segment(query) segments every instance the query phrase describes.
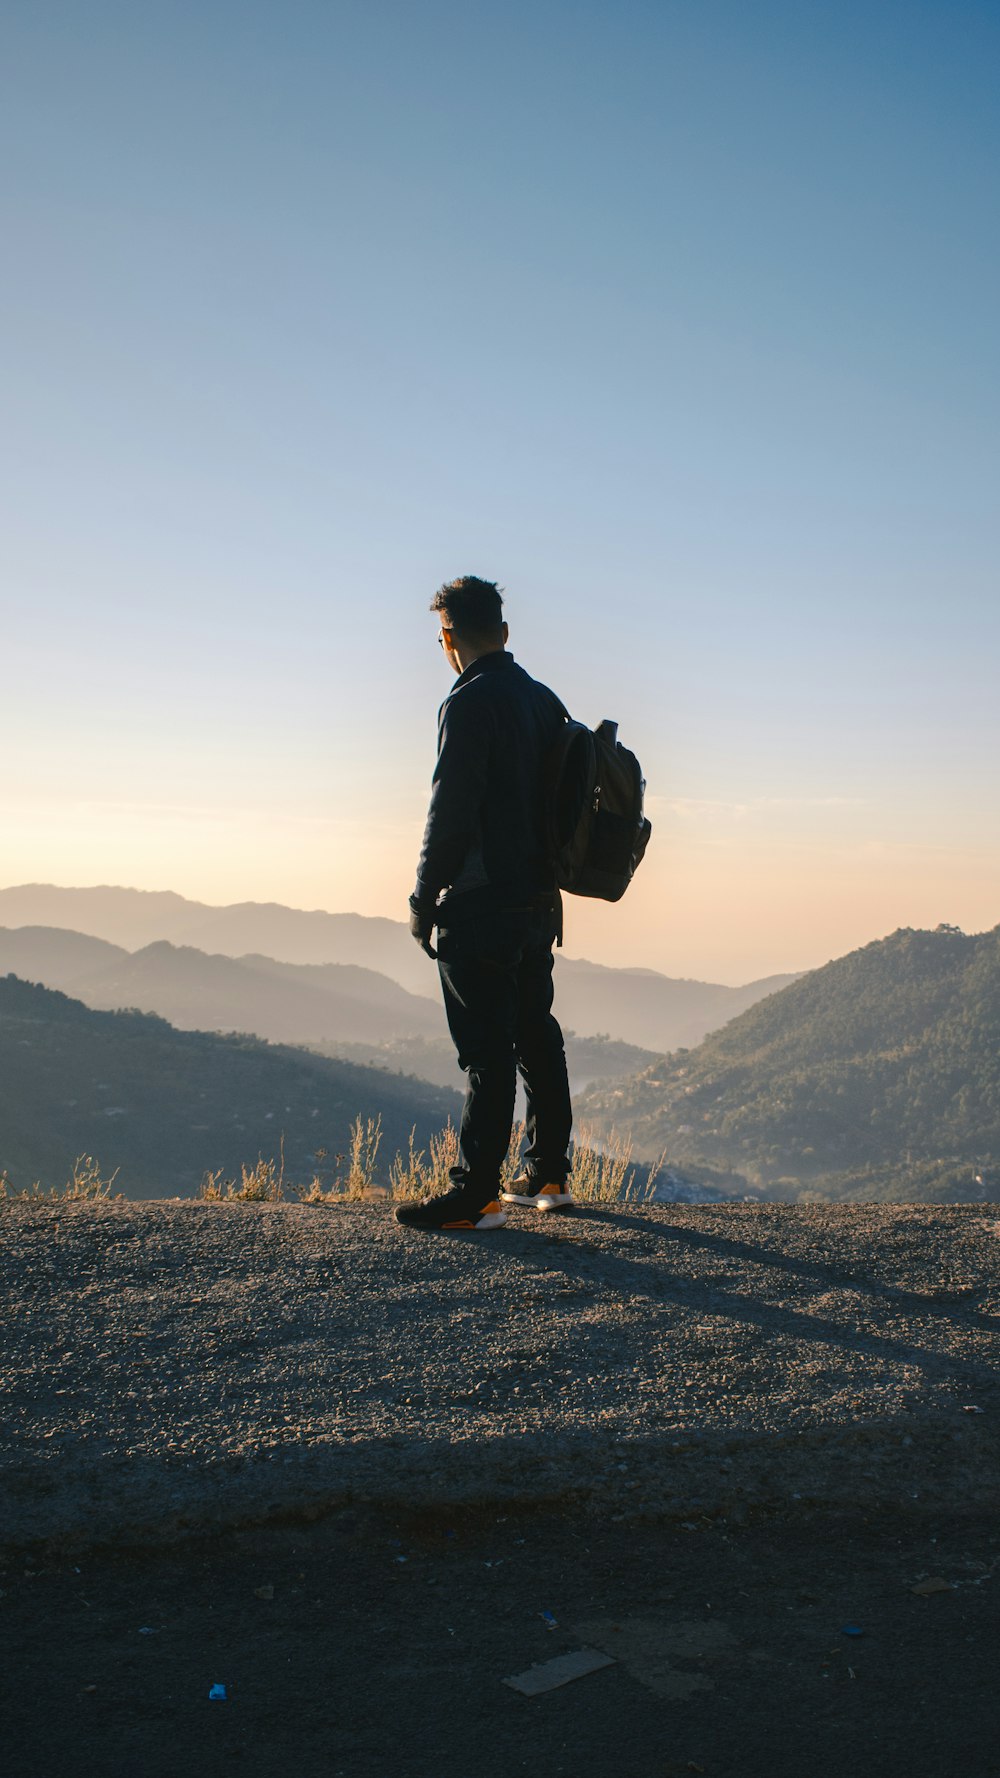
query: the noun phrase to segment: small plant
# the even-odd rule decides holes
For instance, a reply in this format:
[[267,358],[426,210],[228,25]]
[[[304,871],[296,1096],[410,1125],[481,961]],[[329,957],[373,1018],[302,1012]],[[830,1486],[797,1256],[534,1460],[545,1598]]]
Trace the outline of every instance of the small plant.
[[112,1190],[120,1169],[115,1170],[107,1180],[103,1178],[99,1164],[89,1154],[76,1158],[70,1179],[61,1192],[56,1194],[68,1200],[106,1200],[113,1196],[122,1197],[121,1193],[114,1194]]
[[448,1189],[451,1182],[451,1170],[459,1164],[460,1154],[458,1133],[449,1119],[443,1130],[430,1138],[426,1190],[432,1196]]
[[343,1193],[337,1187],[336,1181],[331,1187],[326,1187],[319,1172],[316,1172],[308,1184],[294,1187],[295,1195],[300,1202],[315,1205],[328,1205],[343,1202]]
[[398,1152],[390,1165],[389,1176],[389,1197],[400,1200],[420,1198],[426,1195],[425,1184],[426,1169],[423,1150],[417,1151],[415,1147],[415,1125],[410,1131],[407,1156]]
[[205,1201],[278,1202],[284,1199],[284,1145],[282,1137],[280,1149],[280,1160],[276,1163],[272,1157],[265,1160],[261,1154],[252,1168],[242,1164],[240,1182],[224,1178],[222,1169],[205,1173],[197,1196]]
[[578,1201],[596,1203],[649,1202],[655,1195],[655,1184],[660,1162],[651,1167],[642,1183],[637,1183],[636,1168],[632,1163],[632,1139],[620,1137],[614,1129],[599,1149],[590,1131],[583,1127],[573,1149],[571,1183],[572,1194]]
[[[294,1187],[296,1195],[301,1202],[312,1204],[329,1204],[340,1200],[341,1195],[335,1183],[330,1187],[324,1185],[320,1168],[328,1159],[328,1151],[321,1147],[315,1151],[315,1160],[320,1164],[308,1185]],[[334,1165],[339,1166],[345,1158],[340,1153],[334,1157]]]
[[360,1116],[356,1117],[351,1127],[347,1178],[345,1182],[344,1195],[350,1201],[357,1201],[373,1194],[375,1190],[375,1171],[382,1134],[381,1114],[374,1118],[369,1118],[363,1123]]
[[451,1168],[458,1164],[459,1152],[457,1132],[449,1119],[443,1130],[431,1136],[427,1155],[415,1149],[415,1130],[411,1130],[407,1156],[397,1153],[389,1169],[390,1196],[396,1199],[420,1198],[436,1195],[449,1187]]
[[[351,1125],[346,1177],[336,1177],[329,1187],[325,1187],[318,1171],[308,1185],[294,1188],[301,1202],[318,1205],[360,1201],[383,1193],[385,1189],[375,1184],[375,1173],[382,1136],[381,1115],[363,1121],[359,1114]],[[340,1162],[345,1158],[339,1155],[335,1158]],[[324,1158],[322,1150],[316,1158]]]
[[74,1162],[70,1178],[63,1187],[44,1188],[38,1180],[28,1188],[20,1190],[12,1189],[6,1170],[0,1176],[0,1199],[10,1202],[58,1202],[107,1201],[113,1198],[120,1199],[125,1194],[112,1192],[119,1170],[115,1170],[107,1179],[103,1177],[99,1163],[90,1155],[80,1155]]

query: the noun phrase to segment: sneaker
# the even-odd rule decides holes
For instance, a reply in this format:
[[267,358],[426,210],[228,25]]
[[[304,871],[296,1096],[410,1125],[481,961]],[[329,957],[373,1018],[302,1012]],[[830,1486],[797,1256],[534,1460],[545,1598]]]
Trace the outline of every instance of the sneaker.
[[495,1196],[483,1204],[481,1193],[470,1192],[466,1185],[457,1185],[442,1194],[420,1200],[409,1200],[399,1204],[395,1210],[395,1221],[406,1226],[436,1230],[484,1230],[500,1227],[506,1223],[507,1217]]
[[503,1201],[534,1207],[541,1211],[562,1210],[574,1207],[576,1202],[571,1193],[568,1183],[544,1185],[541,1180],[529,1175],[521,1175],[513,1180],[509,1188],[501,1193]]

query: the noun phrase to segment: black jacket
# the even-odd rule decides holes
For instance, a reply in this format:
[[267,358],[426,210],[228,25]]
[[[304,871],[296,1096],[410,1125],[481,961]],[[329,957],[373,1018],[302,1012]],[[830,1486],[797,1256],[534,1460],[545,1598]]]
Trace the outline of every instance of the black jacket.
[[565,710],[553,691],[531,678],[505,650],[481,656],[462,673],[438,711],[438,757],[411,909],[426,914],[433,911],[443,890],[442,915],[446,906],[453,912],[478,906],[515,906],[555,892],[553,872],[547,858],[544,825],[544,763],[565,719]]

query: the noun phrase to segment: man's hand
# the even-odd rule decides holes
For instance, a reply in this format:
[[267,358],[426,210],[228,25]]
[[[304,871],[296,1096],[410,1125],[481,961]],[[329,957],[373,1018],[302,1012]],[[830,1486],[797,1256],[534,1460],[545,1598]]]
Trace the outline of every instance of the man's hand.
[[424,952],[432,959],[436,959],[437,953],[431,942],[434,926],[434,920],[432,915],[416,911],[411,909],[409,924],[411,934]]

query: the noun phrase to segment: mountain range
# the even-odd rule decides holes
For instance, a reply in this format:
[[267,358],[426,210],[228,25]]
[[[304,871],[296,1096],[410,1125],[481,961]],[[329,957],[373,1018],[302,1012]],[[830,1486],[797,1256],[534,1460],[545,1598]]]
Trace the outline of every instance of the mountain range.
[[[243,1032],[273,1041],[305,1044],[328,1056],[407,1073],[454,1090],[465,1087],[439,1001],[413,995],[382,974],[350,964],[290,965],[263,957],[228,958],[158,941],[134,953],[101,939],[55,928],[27,927],[11,930],[0,928],[0,971],[68,993],[99,1010],[132,1009],[156,1013],[181,1029]],[[567,1035],[567,1057],[574,1092],[597,1080],[637,1072],[654,1057],[649,1050],[606,1037],[579,1038]]]
[[132,1008],[157,1013],[183,1029],[247,1032],[276,1041],[342,1040],[377,1043],[389,1035],[402,1038],[440,1035],[444,1017],[436,1002],[409,992],[383,974],[352,964],[287,964],[263,956],[229,957],[159,940],[134,953],[94,937],[50,928],[27,927],[11,931],[0,928],[0,970],[70,993],[96,1009]]
[[249,902],[217,907],[187,899],[170,891],[146,891],[114,886],[77,888],[42,884],[0,889],[0,925],[21,927],[25,925],[64,928],[103,939],[127,950],[137,950],[157,941],[230,956],[263,955],[281,962],[302,964],[346,963],[384,973],[414,994],[437,995],[437,982],[426,958],[415,945],[404,922],[355,914],[292,909],[278,904]]
[[[431,962],[416,947],[405,923],[354,914],[289,909],[276,904],[243,903],[217,909],[171,893],[118,888],[65,888],[38,884],[0,890],[0,924],[7,930],[0,966],[104,1006],[124,1003],[108,997],[110,981],[118,971],[117,995],[183,1023],[187,1004],[198,1027],[240,1028],[271,1036],[383,1042],[418,1032],[443,1034],[437,977]],[[565,1029],[589,1037],[597,1033],[659,1053],[679,1046],[690,1046],[756,1001],[796,978],[785,974],[738,987],[672,978],[650,969],[616,969],[556,953],[557,1012]],[[421,1010],[404,1001],[383,1001],[382,1010],[387,1014],[376,1029],[373,1010],[379,1005],[374,983],[343,978],[284,975],[280,1010],[277,986],[266,988],[263,965],[338,965],[382,975],[412,996],[432,1003],[434,1014],[420,1025]],[[322,1015],[317,999],[306,996],[306,988],[359,996],[368,1009],[364,1030],[348,1030],[333,1005]],[[152,945],[202,953],[213,967],[160,952],[140,965],[134,976],[123,962],[123,952],[142,956]],[[114,953],[73,947],[55,935],[64,930],[114,946]],[[235,959],[257,972],[252,986],[240,977],[224,978],[222,958]],[[302,997],[304,1024],[291,1030],[293,980]],[[270,1021],[271,991],[275,996],[275,1024]]]
[[[570,1039],[595,1085],[576,1097],[577,1128],[630,1136],[638,1160],[663,1158],[670,1173],[709,1189],[789,1200],[982,1201],[1000,1198],[1000,929],[972,936],[945,925],[932,932],[904,929],[808,974],[751,1006],[692,1049],[656,1056],[609,1038]],[[191,1192],[208,1167],[236,1171],[241,1163],[276,1152],[282,1132],[292,1177],[308,1176],[319,1150],[343,1153],[352,1119],[382,1113],[388,1153],[405,1146],[414,1123],[420,1145],[460,1106],[457,1095],[412,1076],[421,1066],[447,1080],[448,1046],[440,1036],[420,1030],[385,1042],[319,1042],[310,1050],[174,1028],[162,1018],[132,1011],[103,1011],[12,975],[0,980],[0,1161],[18,1185],[37,1177],[58,1183],[79,1153],[93,1153],[134,1196]],[[234,989],[228,970],[259,1000],[270,982],[299,995],[293,1014],[328,981],[349,981],[360,1016],[382,996],[431,1007],[374,972],[332,966],[284,966],[265,958],[226,959],[159,942],[133,955],[92,937],[23,931],[4,937],[35,960],[103,977],[112,994],[160,969],[176,994],[191,971],[195,990]]]
[[748,1184],[776,1197],[816,1196],[843,1200],[964,1201],[1000,1197],[1000,928],[973,936],[944,925],[933,932],[903,929],[808,974],[749,1009],[690,1051],[663,1056],[631,1079],[612,1087],[595,1087],[577,1103],[577,1114],[599,1129],[629,1131],[637,1154],[649,1159],[664,1152],[668,1164],[721,1180],[732,1191]]

